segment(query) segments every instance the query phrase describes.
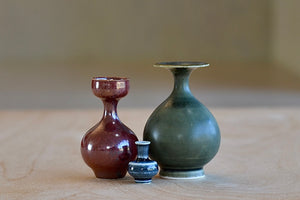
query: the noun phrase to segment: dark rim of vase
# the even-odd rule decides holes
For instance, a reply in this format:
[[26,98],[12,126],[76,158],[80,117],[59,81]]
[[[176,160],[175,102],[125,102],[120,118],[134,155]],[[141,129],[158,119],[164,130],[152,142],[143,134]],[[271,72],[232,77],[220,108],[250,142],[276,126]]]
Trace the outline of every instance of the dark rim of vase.
[[93,77],[92,80],[99,81],[128,81],[129,79],[130,78],[122,77]]
[[172,62],[162,62],[156,63],[155,62],[154,67],[208,67],[209,65],[208,63],[202,62],[185,61],[176,61]]

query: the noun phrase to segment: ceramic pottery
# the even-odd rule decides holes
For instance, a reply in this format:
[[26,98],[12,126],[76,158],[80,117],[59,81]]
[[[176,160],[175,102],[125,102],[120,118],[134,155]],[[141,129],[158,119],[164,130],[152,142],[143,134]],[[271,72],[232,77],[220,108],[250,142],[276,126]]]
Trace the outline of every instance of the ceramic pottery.
[[171,94],[163,103],[158,106],[149,118],[145,126],[143,138],[145,140],[151,141],[149,154],[152,159],[157,161],[160,167],[160,176],[167,178],[196,178],[204,176],[203,166],[209,162],[216,154],[219,148],[220,142],[220,133],[218,125],[215,119],[208,109],[193,96],[189,87],[189,78],[191,71],[199,67],[206,67],[210,64],[198,62],[164,62],[155,64],[154,66],[168,69],[173,73],[174,79],[174,88]]
[[127,95],[129,88],[129,81],[127,78],[105,77],[97,77],[92,79],[92,90],[94,95],[102,99],[104,106],[104,112],[101,121],[89,130],[87,132],[83,137],[81,143],[81,153],[83,158],[86,163],[94,172],[97,178],[107,178],[111,179],[124,177],[127,171],[128,163],[136,158],[137,150],[135,143],[138,140],[134,133],[125,125],[120,121],[117,112],[117,104],[119,99]]
[[149,146],[150,142],[148,141],[138,141],[134,143],[137,145],[138,153],[136,161],[129,162],[128,169],[128,173],[133,177],[134,177],[136,183],[149,183],[152,181],[152,177],[156,175],[158,172],[158,166],[156,161],[154,161],[150,160],[148,156]]

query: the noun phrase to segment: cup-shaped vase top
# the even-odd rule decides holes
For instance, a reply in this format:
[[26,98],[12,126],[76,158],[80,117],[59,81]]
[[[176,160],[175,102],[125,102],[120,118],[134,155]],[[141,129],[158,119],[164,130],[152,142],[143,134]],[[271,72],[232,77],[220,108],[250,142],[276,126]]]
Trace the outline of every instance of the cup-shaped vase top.
[[172,68],[193,68],[204,67],[208,67],[209,65],[208,63],[200,62],[184,61],[178,61],[174,62],[161,62],[154,64],[154,67]]
[[138,152],[137,157],[137,161],[142,161],[148,159],[149,149],[150,141],[136,141],[135,143],[137,146]]
[[128,78],[114,77],[94,77],[91,84],[94,95],[100,98],[121,98],[127,95],[129,88],[129,80]]

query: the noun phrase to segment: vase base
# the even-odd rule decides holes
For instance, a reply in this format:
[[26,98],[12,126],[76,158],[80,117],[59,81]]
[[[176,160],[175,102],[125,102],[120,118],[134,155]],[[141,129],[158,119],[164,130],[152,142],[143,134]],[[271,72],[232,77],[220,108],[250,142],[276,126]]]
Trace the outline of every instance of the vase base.
[[99,170],[94,170],[94,175],[95,173],[96,178],[107,179],[116,179],[123,178],[126,174],[127,171],[123,169],[116,170],[112,170],[100,169],[102,170],[97,169]]
[[204,171],[203,169],[191,170],[177,170],[161,169],[159,174],[160,176],[160,177],[168,179],[194,179],[201,178],[205,176]]
[[152,179],[135,179],[136,184],[137,183],[141,183],[148,184],[152,182]]

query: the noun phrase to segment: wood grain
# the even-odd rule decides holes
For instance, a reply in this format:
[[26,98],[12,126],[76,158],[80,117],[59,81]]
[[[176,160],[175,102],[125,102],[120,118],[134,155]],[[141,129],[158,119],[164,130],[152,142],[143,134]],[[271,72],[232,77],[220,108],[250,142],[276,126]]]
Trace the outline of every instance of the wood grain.
[[[85,131],[100,119],[102,111],[80,110],[50,111],[44,110],[38,111],[0,111],[0,199],[118,199],[254,199],[300,199],[300,108],[241,108],[237,109],[211,109],[219,123],[222,136],[221,146],[218,154],[205,168],[206,175],[203,179],[191,180],[168,180],[155,177],[152,184],[135,184],[132,178],[127,175],[124,179],[112,180],[96,179],[91,171],[82,160],[79,147],[81,138]],[[143,127],[152,109],[120,109],[119,113],[121,120],[134,130],[138,137],[142,139]]]

